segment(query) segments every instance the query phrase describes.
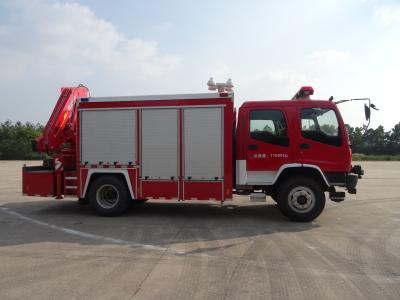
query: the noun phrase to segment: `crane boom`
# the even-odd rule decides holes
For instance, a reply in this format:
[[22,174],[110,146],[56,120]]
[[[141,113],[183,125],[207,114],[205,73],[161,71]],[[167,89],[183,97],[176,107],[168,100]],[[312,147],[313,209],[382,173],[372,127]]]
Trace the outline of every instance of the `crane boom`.
[[[33,149],[39,152],[51,154],[54,153],[58,153],[62,150],[62,146],[68,143],[72,146],[76,144],[76,137],[75,132],[77,116],[76,115],[76,102],[78,98],[84,98],[89,96],[89,89],[80,84],[78,87],[62,87],[60,96],[46,125],[41,136],[40,136],[34,141]],[[71,150],[75,148],[71,148]]]

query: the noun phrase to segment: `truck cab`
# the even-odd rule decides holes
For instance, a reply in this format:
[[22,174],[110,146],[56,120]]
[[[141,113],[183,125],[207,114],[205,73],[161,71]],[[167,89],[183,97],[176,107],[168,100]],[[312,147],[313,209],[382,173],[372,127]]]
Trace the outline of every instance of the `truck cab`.
[[355,188],[359,175],[352,173],[352,155],[344,124],[339,111],[333,101],[309,100],[313,92],[312,87],[302,87],[291,100],[277,101],[251,101],[243,103],[239,110],[238,121],[236,132],[236,191],[240,193],[249,193],[261,190],[265,194],[270,195],[279,205],[283,213],[291,219],[299,221],[312,219],[321,212],[325,204],[325,197],[324,192],[329,192],[330,198],[335,201],[344,201],[345,192],[336,192],[335,186],[347,188],[350,193],[356,193]]

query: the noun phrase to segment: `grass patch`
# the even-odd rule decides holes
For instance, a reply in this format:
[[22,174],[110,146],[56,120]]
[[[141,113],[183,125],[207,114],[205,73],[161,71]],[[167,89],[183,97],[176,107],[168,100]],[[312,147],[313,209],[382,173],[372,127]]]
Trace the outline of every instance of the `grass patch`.
[[353,154],[352,159],[354,161],[400,161],[400,155],[371,155],[359,154],[355,153],[357,154]]

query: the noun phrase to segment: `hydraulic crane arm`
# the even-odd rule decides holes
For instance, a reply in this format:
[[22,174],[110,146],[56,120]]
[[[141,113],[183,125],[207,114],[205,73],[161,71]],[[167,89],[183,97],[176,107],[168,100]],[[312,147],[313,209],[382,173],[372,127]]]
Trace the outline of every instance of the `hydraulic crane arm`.
[[78,87],[65,87],[61,88],[61,94],[45,127],[42,135],[37,138],[33,143],[33,147],[35,151],[51,154],[60,152],[65,144],[70,144],[70,150],[74,149],[73,147],[76,143],[76,135],[75,131],[77,118],[76,103],[77,99],[81,98],[85,98],[89,96],[89,92],[88,88],[80,84]]

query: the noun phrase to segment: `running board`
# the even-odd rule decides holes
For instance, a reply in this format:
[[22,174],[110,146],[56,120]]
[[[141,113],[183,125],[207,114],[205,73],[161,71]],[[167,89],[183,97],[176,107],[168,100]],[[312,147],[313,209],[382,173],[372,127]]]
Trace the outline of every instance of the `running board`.
[[333,187],[329,192],[329,197],[332,201],[337,202],[341,202],[345,200],[345,192],[337,192],[335,188]]
[[251,193],[250,196],[250,201],[253,202],[266,202],[266,194],[264,193]]

